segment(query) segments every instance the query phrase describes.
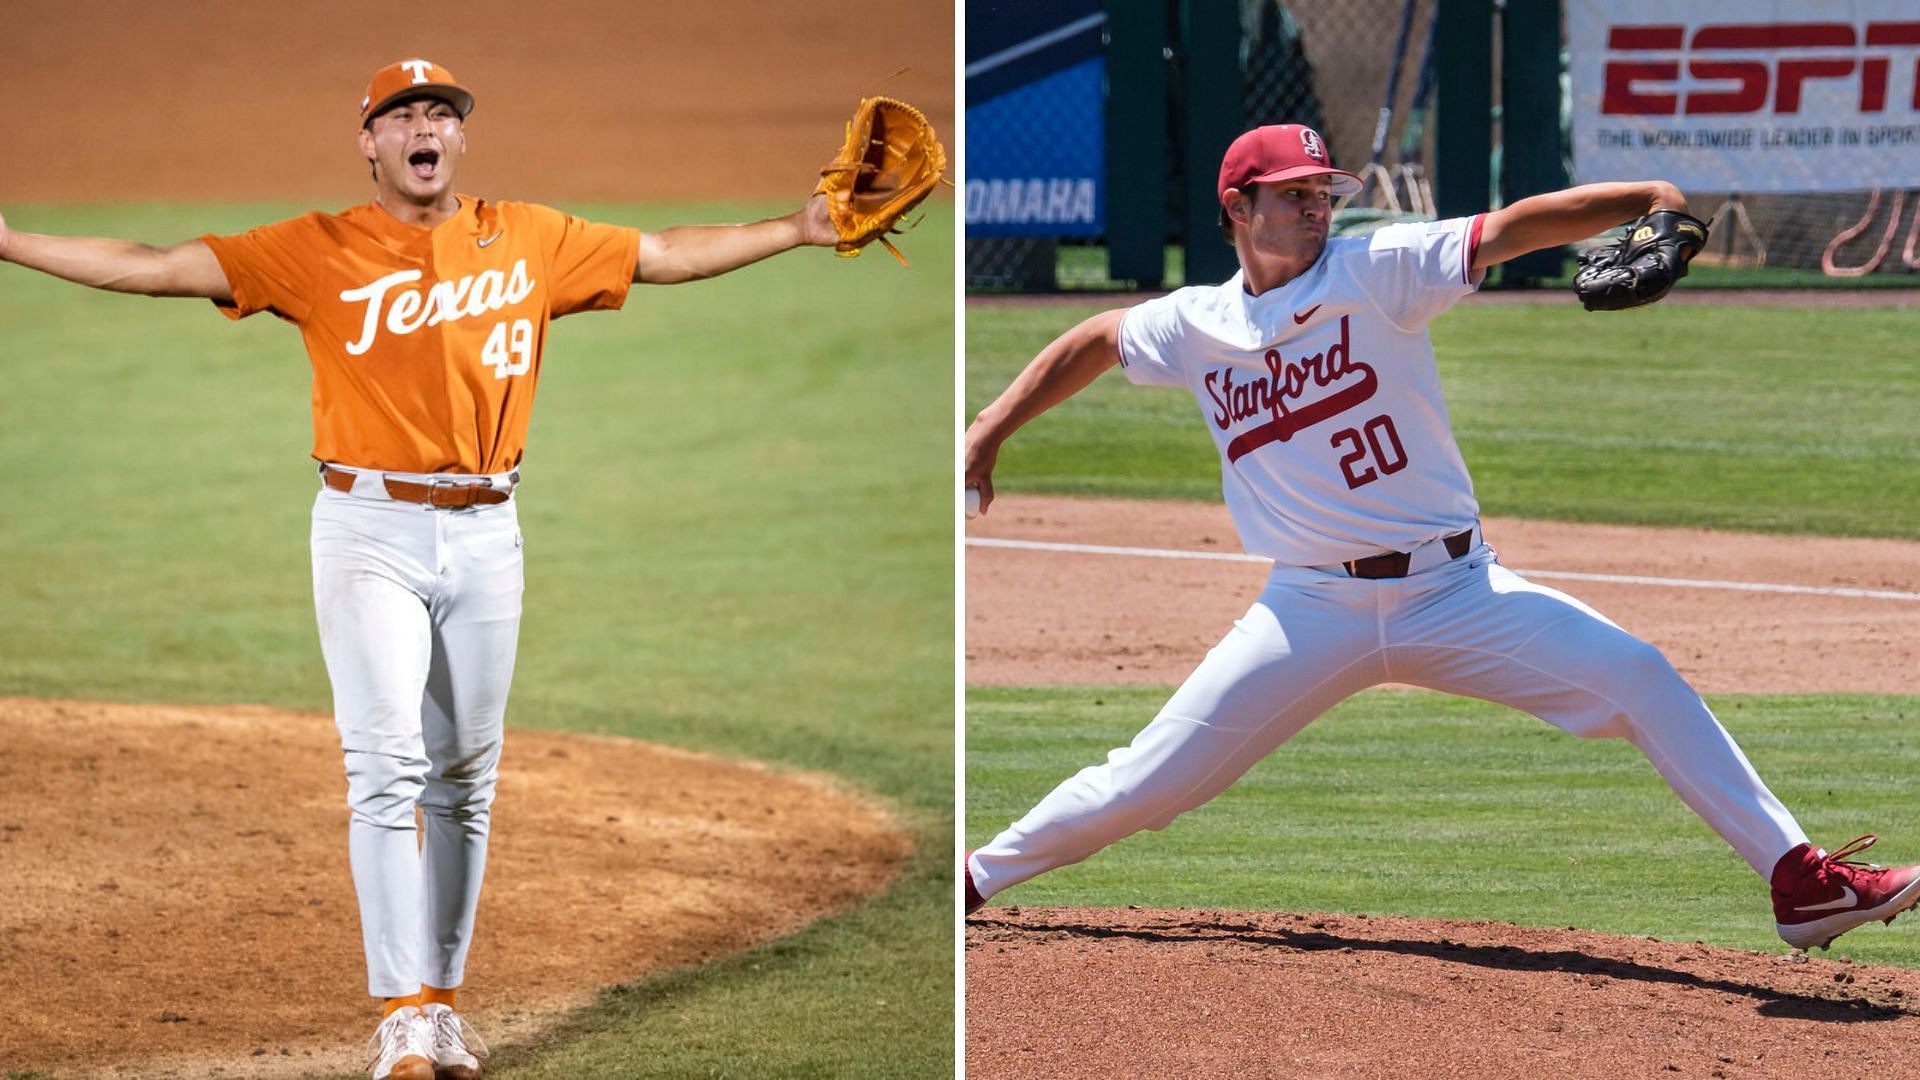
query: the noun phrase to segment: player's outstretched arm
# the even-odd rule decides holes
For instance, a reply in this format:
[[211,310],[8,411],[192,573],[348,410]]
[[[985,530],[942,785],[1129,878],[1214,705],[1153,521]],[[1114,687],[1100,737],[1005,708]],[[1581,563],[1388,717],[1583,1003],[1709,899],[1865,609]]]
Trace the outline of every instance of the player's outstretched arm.
[[1687,201],[1678,188],[1664,180],[1590,184],[1526,198],[1486,215],[1472,269],[1476,271],[1499,264],[1532,251],[1574,243],[1658,210],[1688,211]]
[[1095,315],[1054,340],[1034,358],[1008,388],[980,412],[967,431],[965,441],[965,486],[980,490],[980,512],[985,513],[994,498],[991,477],[1000,447],[1018,428],[1079,392],[1120,361],[1118,334],[1124,308]]
[[232,294],[226,275],[210,249],[198,239],[163,248],[136,242],[105,238],[48,236],[11,230],[0,216],[0,261],[11,262],[80,284],[111,291],[160,296],[232,300]]
[[828,219],[825,195],[814,195],[798,212],[750,224],[677,226],[659,232],[642,234],[633,280],[640,284],[672,284],[714,277],[800,246],[832,246],[838,239]]

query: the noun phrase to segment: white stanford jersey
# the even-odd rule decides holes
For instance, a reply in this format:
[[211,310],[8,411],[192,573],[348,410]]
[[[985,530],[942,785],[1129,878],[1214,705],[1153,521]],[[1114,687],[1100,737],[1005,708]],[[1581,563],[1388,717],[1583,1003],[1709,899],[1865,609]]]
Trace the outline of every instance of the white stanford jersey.
[[1184,386],[1195,395],[1221,455],[1224,493],[1246,551],[1289,565],[1330,565],[1386,551],[1401,551],[1472,526],[1479,513],[1470,479],[1450,429],[1426,324],[1479,285],[1469,270],[1482,219],[1478,217],[1387,226],[1367,237],[1333,238],[1308,273],[1258,297],[1246,295],[1240,273],[1219,286],[1186,288],[1128,310],[1118,332],[1122,367],[1135,384]]

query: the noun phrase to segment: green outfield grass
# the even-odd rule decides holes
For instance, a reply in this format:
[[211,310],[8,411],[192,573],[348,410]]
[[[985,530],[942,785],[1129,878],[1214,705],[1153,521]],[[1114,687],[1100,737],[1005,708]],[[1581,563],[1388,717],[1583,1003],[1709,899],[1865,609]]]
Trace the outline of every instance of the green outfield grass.
[[[1620,740],[1583,740],[1499,706],[1423,692],[1375,690],[1343,704],[1263,761],[1226,793],[1157,834],[1145,833],[994,897],[994,904],[1229,908],[1400,914],[1578,928],[1779,952],[1766,885],[1673,794],[1637,750]],[[1920,861],[1920,697],[1731,697],[1711,701],[1757,768],[1817,842],[1831,848],[1870,830],[1885,837],[1866,857],[1882,863]],[[966,836],[982,844],[1067,777],[1125,743],[1160,709],[1170,687],[1012,689],[969,688]],[[1920,966],[1920,921],[1910,918],[1849,933],[1831,952],[1865,962]]]
[[[874,902],[735,960],[654,977],[610,993],[541,1045],[506,1049],[493,1076],[927,1076],[950,1072],[953,1058],[952,203],[937,203],[903,243],[916,268],[908,273],[884,254],[840,261],[821,251],[795,253],[709,283],[634,290],[624,312],[562,319],[551,332],[520,497],[527,552],[525,615],[510,725],[623,735],[835,774],[893,806],[917,845],[903,878]],[[295,329],[263,315],[232,326],[205,303],[101,295],[0,264],[0,455],[8,479],[0,551],[0,693],[135,701],[260,703],[311,710],[330,707],[310,606],[306,516],[313,496],[307,362]],[[5,208],[13,228],[167,241],[275,220],[304,206]],[[572,211],[641,227],[765,216],[777,207],[568,206]]]
[[[1897,307],[1837,311],[1800,308],[1667,306],[1620,314],[1586,314],[1570,298],[1563,304],[1462,304],[1436,321],[1431,328],[1456,434],[1486,513],[1579,521],[1687,525],[1773,532],[1914,538],[1920,531],[1920,445],[1912,418],[1920,414],[1920,371],[1913,342],[1920,315]],[[1190,393],[1134,387],[1115,369],[1073,400],[1025,428],[1004,448],[995,481],[999,490],[1201,499],[1219,497],[1218,458]],[[1010,306],[974,304],[967,310],[967,416],[990,401],[1046,341],[1104,305]]]

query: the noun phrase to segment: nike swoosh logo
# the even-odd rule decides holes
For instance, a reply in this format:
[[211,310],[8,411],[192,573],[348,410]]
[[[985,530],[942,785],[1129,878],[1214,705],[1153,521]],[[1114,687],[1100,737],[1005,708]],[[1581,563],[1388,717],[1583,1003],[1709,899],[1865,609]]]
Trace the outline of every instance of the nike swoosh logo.
[[490,237],[477,240],[477,246],[481,248],[485,248],[504,235],[504,228]]
[[1857,895],[1849,886],[1843,886],[1844,895],[1837,899],[1826,903],[1797,907],[1793,910],[1801,912],[1811,912],[1852,907],[1857,903]]
[[1312,317],[1315,312],[1323,305],[1317,304],[1303,312],[1294,313],[1293,318],[1296,325],[1302,325]]

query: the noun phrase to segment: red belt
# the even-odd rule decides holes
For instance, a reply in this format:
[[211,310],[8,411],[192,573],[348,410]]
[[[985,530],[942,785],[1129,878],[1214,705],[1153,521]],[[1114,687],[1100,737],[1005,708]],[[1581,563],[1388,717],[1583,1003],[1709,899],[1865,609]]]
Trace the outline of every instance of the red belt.
[[[1351,577],[1369,579],[1405,578],[1410,571],[1412,552],[1390,552],[1348,561],[1341,565]],[[1473,548],[1473,529],[1444,537],[1442,541],[1450,559],[1457,559],[1467,554]]]
[[[478,505],[494,505],[508,501],[511,492],[498,490],[485,483],[463,477],[419,483],[383,477],[386,492],[392,500],[425,505],[437,509],[463,509]],[[324,466],[321,471],[324,484],[335,491],[349,493],[356,482],[356,473]],[[517,470],[509,476],[509,484],[518,484]]]

